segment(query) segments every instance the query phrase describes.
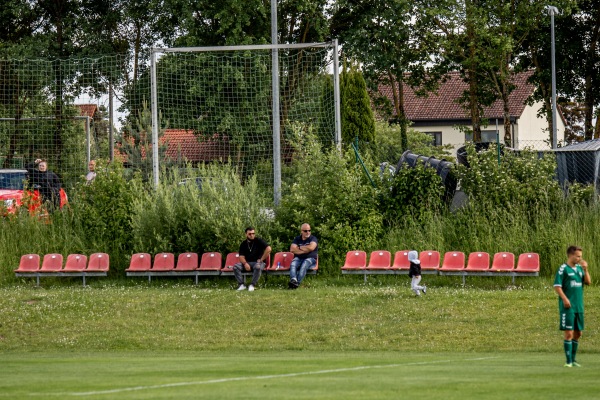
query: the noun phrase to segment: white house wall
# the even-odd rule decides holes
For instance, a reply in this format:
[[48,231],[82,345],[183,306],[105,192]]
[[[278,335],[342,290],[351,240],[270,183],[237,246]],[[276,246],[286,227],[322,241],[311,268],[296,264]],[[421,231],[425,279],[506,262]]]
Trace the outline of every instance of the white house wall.
[[[539,150],[545,149],[549,149],[551,146],[549,139],[548,124],[544,117],[538,117],[537,113],[543,106],[543,102],[537,102],[530,106],[526,106],[521,116],[517,122],[516,129],[517,148],[522,149],[526,147],[532,147]],[[565,125],[560,115],[557,122],[557,135],[559,143],[564,141],[564,137]]]
[[[549,136],[547,129],[547,124],[544,117],[537,117],[537,110],[542,107],[542,102],[537,102],[532,105],[527,105],[521,117],[513,124],[514,144],[516,148],[522,149],[528,147],[538,150],[550,149]],[[449,125],[433,126],[426,126],[410,127],[415,130],[426,133],[429,132],[442,132],[442,145],[452,145],[454,149],[454,155],[458,148],[464,145],[465,141],[465,134],[454,125]],[[557,125],[557,134],[559,142],[564,140],[564,131],[565,127],[562,118],[559,117]],[[482,126],[482,130],[496,130],[495,120],[489,126]],[[503,136],[503,124],[500,122],[498,128],[502,139]]]

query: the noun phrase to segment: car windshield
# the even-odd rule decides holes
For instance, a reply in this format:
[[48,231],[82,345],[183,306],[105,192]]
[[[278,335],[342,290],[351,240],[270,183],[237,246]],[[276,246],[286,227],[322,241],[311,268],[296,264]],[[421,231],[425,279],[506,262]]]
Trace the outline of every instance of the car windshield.
[[13,171],[9,172],[3,171],[0,174],[0,190],[24,190],[24,182],[27,178],[27,173],[24,171]]

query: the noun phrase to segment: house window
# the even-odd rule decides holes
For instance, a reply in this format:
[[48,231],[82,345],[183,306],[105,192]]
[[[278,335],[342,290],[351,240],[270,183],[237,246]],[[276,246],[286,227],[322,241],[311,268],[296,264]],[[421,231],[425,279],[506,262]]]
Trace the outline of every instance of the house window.
[[[495,143],[497,139],[496,137],[497,131],[495,130],[482,130],[481,133],[481,142],[484,143]],[[472,142],[473,140],[473,133],[471,132],[467,132],[469,133],[465,133],[465,142]]]
[[495,130],[482,130],[481,133],[481,138],[483,143],[496,143],[497,139],[497,131]]
[[441,146],[442,144],[442,132],[425,132],[426,134],[431,136],[432,138],[432,145],[435,146]]

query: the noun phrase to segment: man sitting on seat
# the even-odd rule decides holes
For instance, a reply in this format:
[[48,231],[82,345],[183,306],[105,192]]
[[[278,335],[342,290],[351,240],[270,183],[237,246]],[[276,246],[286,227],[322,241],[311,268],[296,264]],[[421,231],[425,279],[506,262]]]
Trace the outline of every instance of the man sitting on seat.
[[314,268],[316,264],[318,253],[318,242],[316,237],[311,234],[311,228],[309,224],[305,223],[301,226],[301,234],[294,239],[291,245],[290,250],[295,256],[290,265],[290,276],[289,289],[297,289],[304,278],[308,270]]
[[271,248],[263,238],[256,237],[254,227],[249,227],[245,229],[246,239],[241,244],[239,250],[239,258],[240,262],[236,263],[233,267],[234,275],[239,285],[237,291],[246,289],[243,271],[249,272],[253,271],[252,281],[248,287],[248,291],[254,291],[260,277],[263,268],[265,267],[266,261],[270,256]]

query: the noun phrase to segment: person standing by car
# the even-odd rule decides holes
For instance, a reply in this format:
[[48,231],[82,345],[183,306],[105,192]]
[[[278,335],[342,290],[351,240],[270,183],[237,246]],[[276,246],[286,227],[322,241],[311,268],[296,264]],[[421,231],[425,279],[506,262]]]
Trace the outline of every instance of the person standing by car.
[[57,175],[53,172],[48,170],[47,161],[40,159],[36,159],[34,163],[31,163],[26,166],[29,174],[29,182],[33,189],[38,189],[42,203],[46,204],[49,212],[53,211],[60,208],[60,196],[61,182]]
[[234,275],[238,283],[238,291],[246,289],[243,273],[244,271],[248,272],[252,271],[253,273],[251,284],[248,287],[248,291],[254,291],[260,277],[262,270],[266,265],[266,261],[270,256],[271,248],[266,241],[256,236],[254,227],[247,227],[245,231],[246,239],[240,244],[239,253],[239,260],[241,261],[233,266]]
[[318,241],[316,237],[311,234],[311,228],[309,224],[305,223],[301,225],[301,234],[295,237],[290,247],[290,251],[295,255],[290,266],[290,281],[288,285],[290,289],[297,289],[306,275],[307,271],[315,267],[316,265],[318,253]]

